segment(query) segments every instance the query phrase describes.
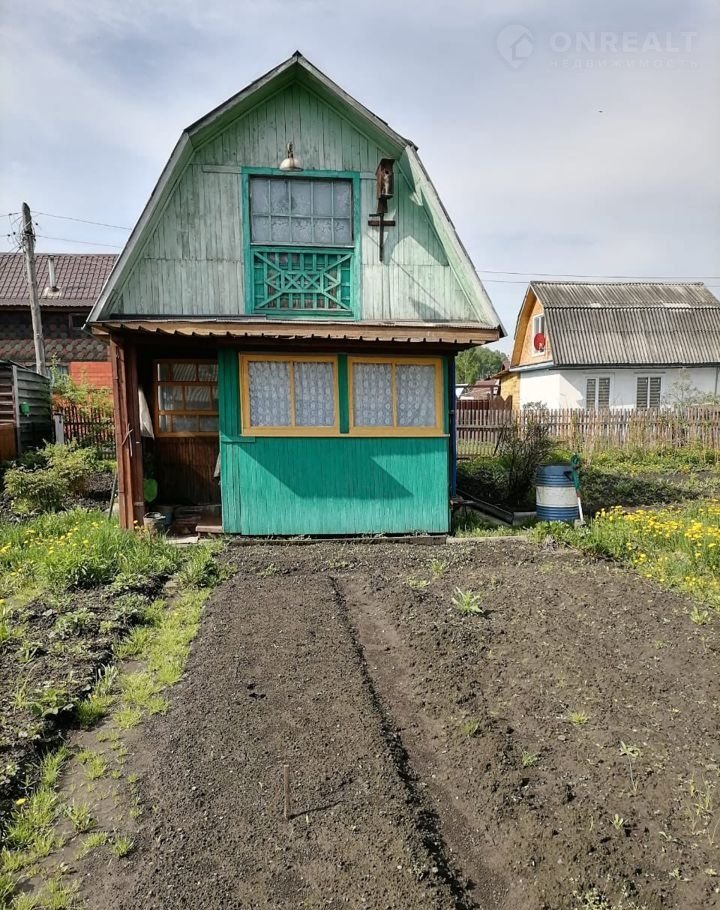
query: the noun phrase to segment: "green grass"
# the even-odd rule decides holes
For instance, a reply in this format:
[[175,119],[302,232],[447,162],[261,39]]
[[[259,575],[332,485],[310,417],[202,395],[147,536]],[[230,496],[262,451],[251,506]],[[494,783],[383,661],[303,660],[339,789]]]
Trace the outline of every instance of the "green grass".
[[[592,554],[610,557],[631,567],[645,577],[665,587],[683,592],[720,612],[720,501],[707,500],[653,510],[644,508],[629,512],[617,508],[599,513],[586,527],[578,528],[558,523],[538,525],[535,533],[541,538],[549,534],[559,540]],[[696,610],[689,613],[691,621],[697,625],[706,624],[710,617]]]
[[107,773],[108,769],[107,763],[103,757],[89,749],[85,749],[77,753],[76,758],[79,763],[83,765],[88,780],[92,781],[100,779]]
[[96,823],[89,805],[85,804],[77,804],[73,803],[66,806],[62,813],[68,818],[77,833],[85,833],[89,831],[94,827]]
[[76,509],[71,511],[45,515],[19,524],[0,523],[0,598],[18,594],[29,589],[36,595],[46,592],[57,594],[65,591],[114,583],[122,586],[135,580],[168,575],[180,567],[186,557],[161,536],[153,536],[121,530],[116,522],[110,522],[97,512]]
[[93,851],[109,843],[110,837],[107,832],[101,831],[95,831],[83,838],[80,849],[78,852],[78,859],[83,858]]
[[[52,632],[54,645],[70,654],[83,644],[76,639],[109,632],[130,622],[138,623],[124,644],[115,649],[115,658],[131,657],[145,664],[140,670],[112,666],[102,671],[88,696],[75,705],[74,720],[85,729],[111,716],[115,739],[108,733],[115,759],[121,764],[129,752],[116,731],[140,723],[146,716],[167,710],[168,701],[164,691],[182,676],[193,638],[197,631],[202,609],[212,587],[226,575],[226,569],[217,569],[213,560],[218,546],[200,546],[187,553],[170,545],[164,540],[123,531],[96,514],[77,511],[44,516],[12,527],[0,524],[0,589],[11,605],[0,597],[0,649],[13,637],[25,633],[22,605],[36,596],[58,615]],[[62,815],[69,821],[76,833],[85,833],[79,856],[107,844],[118,857],[126,856],[135,848],[130,836],[90,830],[96,825],[92,805],[74,799],[63,807],[56,791],[69,750],[65,746],[44,756],[30,779],[37,780],[36,789],[16,803],[3,829],[5,846],[0,853],[0,907],[35,906],[44,910],[65,910],[76,905],[75,894],[53,880],[37,895],[14,894],[19,882],[35,874],[39,860],[52,854],[63,842],[57,827]],[[71,695],[52,680],[37,687],[30,669],[20,669],[23,647],[13,652],[19,667],[11,704],[40,718],[56,714],[71,706]],[[112,628],[100,629],[91,610],[74,608],[74,589],[109,584],[116,616]],[[173,601],[153,600],[132,591],[132,585],[146,586],[151,580],[174,572],[183,591]],[[109,767],[105,756],[86,748],[75,755],[90,782],[110,775],[121,776],[121,771]],[[136,819],[144,810],[134,791],[129,813]],[[3,773],[16,776],[19,769],[8,765]],[[32,651],[33,644],[28,638],[25,650]],[[176,573],[184,565],[183,575]]]

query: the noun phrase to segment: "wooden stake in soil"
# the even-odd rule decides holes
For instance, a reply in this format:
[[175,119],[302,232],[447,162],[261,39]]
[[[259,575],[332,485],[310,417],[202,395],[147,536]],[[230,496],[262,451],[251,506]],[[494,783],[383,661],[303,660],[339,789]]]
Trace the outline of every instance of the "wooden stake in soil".
[[284,763],[283,768],[284,803],[284,811],[283,813],[284,819],[287,823],[289,816],[290,795],[289,782],[289,765]]

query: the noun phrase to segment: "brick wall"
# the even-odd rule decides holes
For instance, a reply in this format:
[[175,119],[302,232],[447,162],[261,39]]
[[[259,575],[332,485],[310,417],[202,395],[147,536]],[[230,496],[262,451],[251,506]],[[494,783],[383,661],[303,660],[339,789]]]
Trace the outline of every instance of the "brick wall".
[[96,361],[73,361],[69,363],[68,370],[70,377],[76,382],[80,384],[88,384],[99,388],[102,387],[112,388],[112,368],[110,362],[106,360],[102,362]]

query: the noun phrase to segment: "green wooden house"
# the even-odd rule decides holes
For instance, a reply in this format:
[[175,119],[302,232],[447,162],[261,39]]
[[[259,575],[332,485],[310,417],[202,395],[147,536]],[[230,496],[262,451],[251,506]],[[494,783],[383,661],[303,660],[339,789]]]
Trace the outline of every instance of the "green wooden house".
[[109,340],[113,368],[122,524],[130,526],[144,515],[143,477],[152,474],[159,483],[159,502],[214,507],[225,532],[253,535],[447,532],[454,463],[453,428],[453,356],[464,348],[497,340],[505,332],[411,141],[406,140],[297,53],[183,132],[88,321],[95,333]]

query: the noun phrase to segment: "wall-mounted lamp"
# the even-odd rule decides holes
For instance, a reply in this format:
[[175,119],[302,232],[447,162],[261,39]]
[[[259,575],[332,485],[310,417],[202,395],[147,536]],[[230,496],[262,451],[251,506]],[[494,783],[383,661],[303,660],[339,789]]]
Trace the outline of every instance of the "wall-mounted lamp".
[[302,170],[302,165],[299,159],[294,156],[293,147],[293,143],[291,142],[287,144],[287,154],[279,166],[281,170],[288,170],[292,171],[297,170]]

